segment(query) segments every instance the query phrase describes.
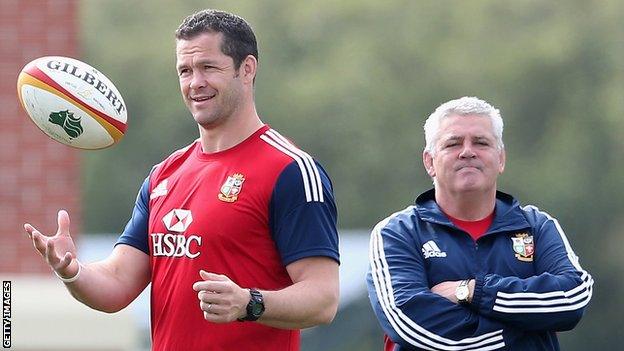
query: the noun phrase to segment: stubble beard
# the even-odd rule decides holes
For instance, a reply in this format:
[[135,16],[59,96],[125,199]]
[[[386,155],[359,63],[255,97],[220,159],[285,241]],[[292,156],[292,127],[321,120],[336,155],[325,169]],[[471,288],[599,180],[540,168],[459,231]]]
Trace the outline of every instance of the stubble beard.
[[[194,117],[197,124],[206,129],[211,129],[223,124],[229,120],[237,111],[240,104],[240,95],[230,91],[229,91],[221,95],[222,99],[214,108],[207,116],[199,117]],[[205,113],[207,111],[200,111]],[[219,96],[215,96],[216,99]]]

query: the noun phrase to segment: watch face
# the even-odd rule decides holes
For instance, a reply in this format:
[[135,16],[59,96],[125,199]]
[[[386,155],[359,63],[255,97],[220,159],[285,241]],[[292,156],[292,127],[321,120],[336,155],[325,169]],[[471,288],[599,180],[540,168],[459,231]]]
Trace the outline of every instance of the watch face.
[[463,301],[466,300],[469,294],[468,287],[464,286],[462,286],[458,288],[456,292],[456,296],[459,301]]
[[262,304],[258,303],[254,303],[252,307],[252,313],[254,316],[258,316],[263,312],[264,308],[264,307]]

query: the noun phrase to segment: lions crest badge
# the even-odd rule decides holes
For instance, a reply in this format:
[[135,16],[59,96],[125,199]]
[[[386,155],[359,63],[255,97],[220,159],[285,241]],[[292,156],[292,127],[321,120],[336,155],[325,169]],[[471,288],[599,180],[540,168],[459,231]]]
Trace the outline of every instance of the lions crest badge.
[[532,262],[534,253],[534,245],[533,236],[526,233],[515,234],[515,237],[512,237],[513,250],[517,259],[524,262]]
[[225,202],[231,203],[236,201],[242,189],[243,182],[245,181],[244,175],[239,173],[235,173],[227,178],[227,179],[220,189],[220,193],[218,195],[218,199]]

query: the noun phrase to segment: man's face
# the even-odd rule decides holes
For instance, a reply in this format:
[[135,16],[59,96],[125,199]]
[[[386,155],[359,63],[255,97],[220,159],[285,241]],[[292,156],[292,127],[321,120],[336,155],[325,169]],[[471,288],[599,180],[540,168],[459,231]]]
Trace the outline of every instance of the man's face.
[[505,155],[504,150],[498,150],[492,124],[489,118],[483,116],[471,115],[464,116],[452,115],[442,120],[434,148],[435,152],[434,157],[426,151],[423,155],[423,161],[428,174],[436,179],[436,187],[442,191],[454,193],[477,191],[486,191],[496,189],[496,181],[499,174],[503,172],[505,163]]
[[220,48],[222,40],[222,33],[203,33],[189,40],[178,40],[176,44],[177,71],[182,95],[185,103],[197,123],[205,127],[212,127],[222,123],[235,113],[242,99],[242,86],[238,72],[234,67],[233,59],[222,52]]

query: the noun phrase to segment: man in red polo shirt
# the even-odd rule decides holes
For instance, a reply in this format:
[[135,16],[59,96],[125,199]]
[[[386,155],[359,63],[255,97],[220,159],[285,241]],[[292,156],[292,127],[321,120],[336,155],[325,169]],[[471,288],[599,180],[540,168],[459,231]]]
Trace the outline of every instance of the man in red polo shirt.
[[153,350],[299,350],[299,329],[331,322],[338,308],[338,238],[336,228],[337,215],[331,182],[327,174],[315,160],[258,118],[254,101],[254,85],[258,64],[256,39],[251,27],[240,17],[220,11],[204,10],[187,17],[176,31],[176,67],[183,99],[198,126],[199,138],[188,146],[175,152],[153,168],[141,186],[131,218],[110,256],[101,262],[82,264],[77,260],[75,247],[69,233],[69,216],[64,210],[58,213],[58,234],[50,237],[43,235],[29,224],[24,225],[34,244],[74,297],[92,308],[113,313],[127,306],[151,282],[151,319]]

